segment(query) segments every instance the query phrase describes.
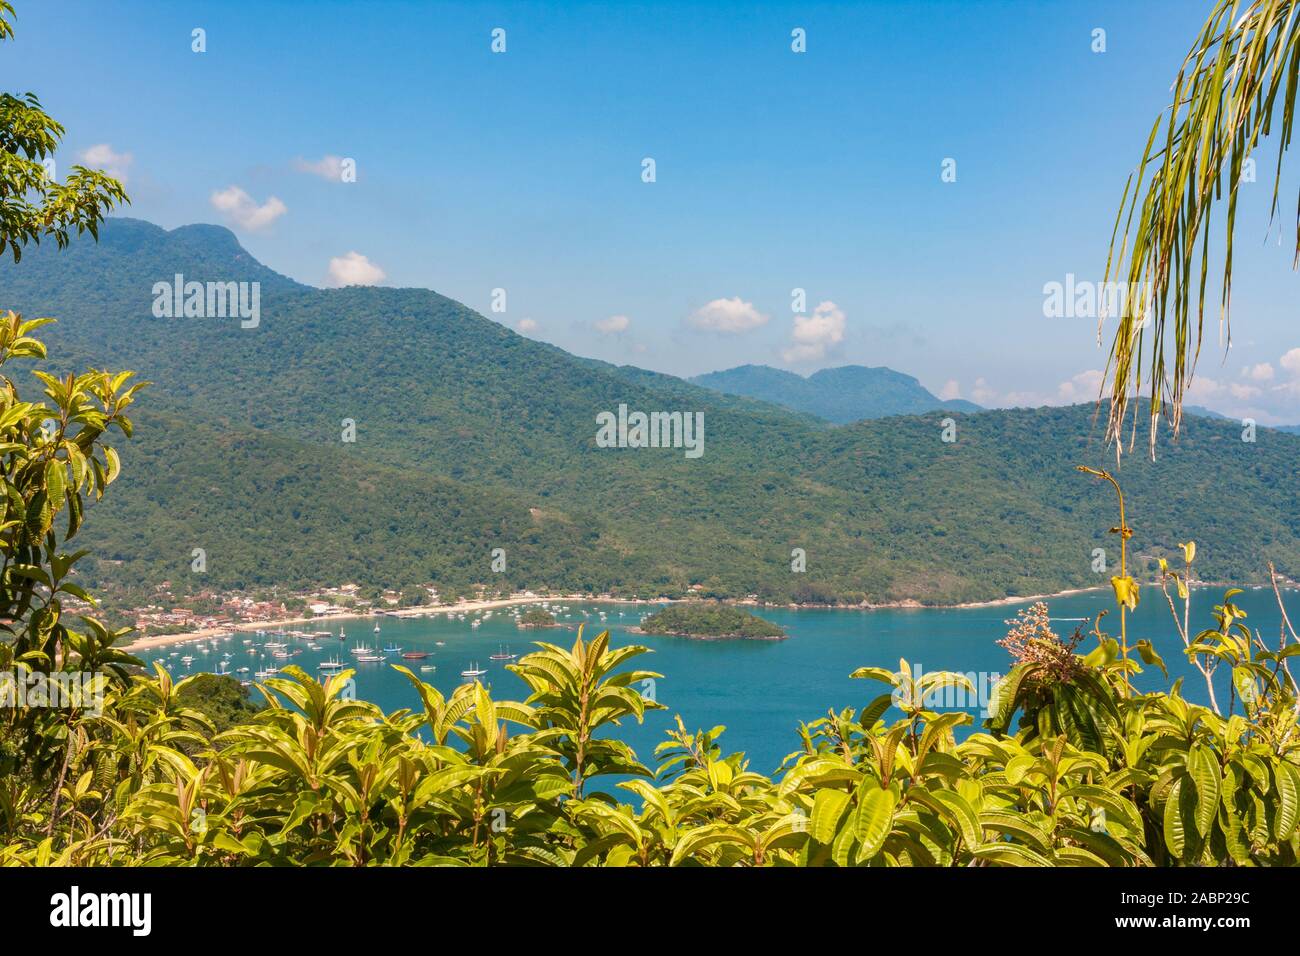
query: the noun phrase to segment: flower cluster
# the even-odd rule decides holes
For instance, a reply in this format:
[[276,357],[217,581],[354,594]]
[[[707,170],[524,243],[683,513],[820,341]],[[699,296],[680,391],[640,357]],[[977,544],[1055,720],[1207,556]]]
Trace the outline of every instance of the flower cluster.
[[1074,650],[1084,637],[1079,627],[1069,639],[1063,639],[1052,630],[1047,605],[1042,602],[1037,602],[1018,611],[1016,618],[1005,621],[1010,629],[1006,637],[996,642],[1009,652],[1017,664],[1024,663],[1039,665],[1039,673],[1046,683],[1069,682],[1083,667]]

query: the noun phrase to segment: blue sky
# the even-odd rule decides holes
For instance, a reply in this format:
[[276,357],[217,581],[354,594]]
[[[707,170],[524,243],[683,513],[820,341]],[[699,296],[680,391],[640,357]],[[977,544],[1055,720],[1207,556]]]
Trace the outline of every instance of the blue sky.
[[[315,286],[356,280],[433,288],[532,336],[584,355],[685,375],[752,362],[808,371],[841,364],[887,365],[918,376],[929,388],[994,406],[1091,399],[1104,358],[1092,319],[1043,316],[1045,283],[1100,279],[1119,195],[1208,2],[891,2],[848,4],[477,4],[281,2],[18,2],[17,40],[0,48],[0,88],[34,91],[71,132],[58,159],[65,167],[85,155],[125,174],[135,215],[165,225],[222,222],[266,265]],[[1291,248],[1266,238],[1268,186],[1243,201],[1234,284],[1234,347],[1226,361],[1212,338],[1202,360],[1199,402],[1267,422],[1300,422],[1300,350],[1294,320],[1300,279],[1291,269]],[[356,160],[356,183],[328,177],[330,156]],[[791,289],[806,289],[806,314],[792,313]],[[793,28],[806,30],[807,53],[791,51]],[[191,52],[192,29],[206,30],[206,53]],[[506,30],[506,53],[491,52],[492,29]],[[506,289],[506,313],[491,312],[494,288]],[[656,182],[642,182],[642,159],[655,159]],[[956,160],[956,182],[940,181],[943,161]],[[1106,52],[1092,52],[1094,28],[1106,30]]]

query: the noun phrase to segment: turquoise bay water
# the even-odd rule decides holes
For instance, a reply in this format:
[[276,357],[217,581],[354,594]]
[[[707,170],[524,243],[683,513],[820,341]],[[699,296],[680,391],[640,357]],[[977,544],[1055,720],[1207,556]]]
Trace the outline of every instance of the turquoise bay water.
[[[900,656],[924,671],[953,670],[981,675],[1005,673],[1008,654],[993,642],[1006,635],[1005,623],[1022,605],[959,609],[806,610],[760,609],[756,613],[785,627],[790,636],[786,641],[703,641],[628,633],[651,608],[631,605],[561,603],[569,610],[556,613],[563,628],[524,631],[516,627],[511,608],[498,609],[475,629],[470,621],[483,616],[378,619],[380,634],[373,631],[376,620],[333,621],[327,624],[334,636],[310,651],[303,639],[241,633],[224,640],[173,645],[150,652],[146,659],[162,659],[174,674],[217,669],[226,653],[230,673],[249,680],[261,666],[295,664],[317,676],[319,661],[336,658],[355,671],[357,695],[388,709],[421,707],[413,687],[390,666],[399,662],[448,695],[464,680],[460,672],[474,665],[488,672],[481,678],[499,699],[526,699],[526,685],[500,662],[488,659],[502,647],[522,656],[539,640],[569,646],[579,623],[586,624],[588,638],[608,626],[612,645],[643,644],[653,652],[636,659],[637,666],[662,673],[652,692],[669,709],[649,713],[643,725],[626,722],[620,733],[652,767],[653,749],[680,713],[689,730],[725,725],[723,752],[745,751],[753,769],[770,774],[798,744],[797,724],[825,716],[829,708],[860,707],[886,688],[877,682],[848,678],[858,666],[871,665],[897,669]],[[1139,611],[1130,619],[1129,642],[1150,638],[1170,669],[1171,678],[1185,677],[1184,696],[1205,703],[1204,680],[1187,662],[1160,591],[1146,587]],[[1082,619],[1114,606],[1108,591],[1049,599],[1048,605],[1058,633],[1069,635]],[[1271,590],[1248,590],[1236,599],[1269,645],[1276,646],[1280,616]],[[349,650],[358,643],[430,652],[425,661],[404,661],[394,652],[382,663],[358,663]],[[1214,626],[1209,611],[1222,599],[1222,590],[1200,589],[1192,595],[1192,632]],[[1147,667],[1136,683],[1147,691],[1167,686],[1157,669]],[[294,655],[290,660],[273,660],[264,643],[286,641]],[[1300,622],[1300,593],[1284,593],[1292,622]],[[1220,703],[1227,702],[1227,674],[1216,675]],[[1118,613],[1106,616],[1105,629],[1118,633]],[[188,668],[180,660],[186,654],[196,658]],[[435,672],[420,672],[421,665],[437,667]],[[980,720],[978,703],[968,709]],[[1090,637],[1079,648],[1096,646]],[[336,638],[341,626],[347,641]]]

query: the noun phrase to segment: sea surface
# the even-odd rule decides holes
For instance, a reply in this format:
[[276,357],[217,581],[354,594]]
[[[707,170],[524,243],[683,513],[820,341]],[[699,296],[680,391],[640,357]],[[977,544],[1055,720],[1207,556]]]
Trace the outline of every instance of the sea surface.
[[[771,774],[799,744],[798,726],[847,707],[859,708],[888,688],[878,682],[848,677],[855,668],[868,665],[898,669],[900,657],[922,672],[950,670],[966,673],[977,686],[975,699],[947,702],[973,713],[978,728],[990,684],[1010,667],[1008,653],[994,642],[1006,635],[1006,621],[1026,604],[957,609],[759,609],[755,612],[787,629],[785,641],[702,640],[634,634],[629,631],[655,606],[551,602],[561,627],[539,630],[519,629],[512,613],[521,606],[454,617],[442,614],[429,617],[335,620],[292,629],[300,632],[329,629],[332,637],[318,640],[320,650],[309,649],[306,638],[240,633],[227,638],[170,645],[144,653],[145,660],[161,659],[175,675],[214,670],[253,681],[259,668],[295,664],[317,676],[319,662],[337,658],[355,671],[355,694],[384,708],[422,710],[416,691],[391,665],[401,663],[448,695],[465,680],[460,673],[474,666],[488,671],[481,679],[498,699],[525,700],[528,688],[494,653],[526,654],[538,640],[570,646],[581,623],[588,638],[607,628],[613,645],[642,644],[652,651],[629,664],[664,675],[641,689],[668,709],[648,713],[643,724],[627,720],[619,732],[653,768],[653,751],[680,714],[688,730],[726,726],[720,742],[725,753],[744,751],[753,770]],[[1188,662],[1159,589],[1144,586],[1141,606],[1129,620],[1129,643],[1149,638],[1171,671],[1168,681],[1152,666],[1134,680],[1142,690],[1165,689],[1176,677],[1184,677],[1183,696],[1200,703],[1208,701],[1203,679]],[[1102,610],[1112,609],[1102,626],[1117,636],[1118,617],[1109,590],[1047,599],[1056,630],[1065,636]],[[1281,618],[1271,589],[1247,590],[1235,600],[1248,614],[1247,623],[1275,647]],[[1192,593],[1192,632],[1214,627],[1211,608],[1222,600],[1223,590],[1206,588]],[[359,644],[430,652],[426,661],[406,661],[395,651],[382,663],[358,663],[350,650]],[[1292,622],[1300,625],[1300,592],[1283,592]],[[291,659],[272,659],[267,642],[287,642]],[[1221,705],[1227,702],[1228,675],[1222,666],[1215,678]],[[1095,647],[1095,639],[1085,636],[1080,651]]]

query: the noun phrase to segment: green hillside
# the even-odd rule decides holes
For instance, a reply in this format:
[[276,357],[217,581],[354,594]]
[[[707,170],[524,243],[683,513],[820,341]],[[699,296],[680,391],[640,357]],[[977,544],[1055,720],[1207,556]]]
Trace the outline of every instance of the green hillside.
[[[124,477],[82,532],[97,561],[85,571],[100,584],[143,588],[166,579],[179,588],[357,583],[396,586],[432,582],[676,595],[699,583],[705,596],[759,595],[774,600],[978,600],[1100,583],[1089,564],[1115,518],[1110,490],[1074,472],[1075,464],[1113,465],[1088,406],[958,414],[957,442],[941,442],[940,411],[835,427],[763,402],[723,395],[670,376],[595,362],[522,337],[443,296],[424,290],[373,288],[320,290],[298,285],[256,264],[224,228],[191,226],[169,232],[135,220],[111,220],[97,245],[81,240],[62,253],[42,247],[0,267],[0,306],[60,319],[46,330],[54,369],[91,365],[133,368],[155,383],[143,396],[136,439],[123,447]],[[1201,541],[1205,577],[1259,581],[1267,560],[1300,572],[1300,510],[1293,478],[1300,438],[1262,429],[1255,444],[1242,443],[1238,425],[1197,419],[1177,445],[1163,450],[1158,473],[1139,454],[1124,459],[1135,551],[1149,561],[1190,537]],[[261,322],[244,330],[236,319],[154,318],[152,286],[178,273],[198,281],[262,281]],[[624,404],[634,410],[703,413],[705,454],[691,460],[678,448],[598,448],[596,416]],[[493,546],[507,549],[507,572],[495,576],[488,567]],[[209,554],[205,576],[188,571],[193,546]],[[807,572],[790,571],[794,548],[806,550]],[[356,442],[342,442],[345,418],[355,421]]]

